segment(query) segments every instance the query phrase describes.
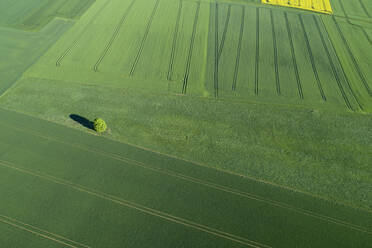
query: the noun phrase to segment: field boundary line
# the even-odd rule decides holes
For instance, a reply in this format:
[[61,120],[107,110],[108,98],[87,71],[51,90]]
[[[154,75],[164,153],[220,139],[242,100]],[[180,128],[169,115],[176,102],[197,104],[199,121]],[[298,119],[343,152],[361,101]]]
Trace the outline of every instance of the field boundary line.
[[57,234],[47,231],[32,225],[28,224],[5,215],[0,214],[0,218],[7,219],[7,220],[16,224],[19,224],[41,232],[46,233],[57,238],[67,241],[86,248],[90,248],[90,246],[88,246],[79,242],[72,240]]
[[137,0],[132,0],[130,4],[125,11],[122,17],[116,26],[112,35],[109,41],[106,45],[104,49],[96,63],[93,68],[94,71],[97,72],[99,67],[99,66],[107,54],[115,40],[118,35],[121,28],[125,21],[133,6],[136,1]]
[[318,19],[313,14],[313,19],[316,25],[316,27],[317,29],[322,42],[322,44],[327,56],[335,79],[342,96],[347,107],[351,110],[353,110],[353,109],[345,92],[343,88],[339,77],[334,63],[330,54],[330,52],[326,44],[324,36],[320,28],[318,21]]
[[[294,192],[298,193],[322,200],[339,205],[368,213],[372,213],[372,209],[351,204],[347,202],[341,201],[338,199],[330,198],[323,196],[304,191],[284,185],[279,184],[262,179],[247,175],[242,174],[224,169],[215,167],[202,163],[194,161],[189,160],[175,156],[156,151],[151,149],[139,146],[134,144],[122,142],[106,137],[101,137],[114,142],[127,145],[150,152],[167,157],[190,163],[195,166],[197,166],[205,168],[223,173],[247,179],[264,184]],[[24,128],[19,128],[5,124],[0,121],[0,125],[6,126],[11,129],[17,130],[35,136],[54,141],[72,146],[74,146],[74,143],[65,142],[49,136],[44,135],[32,130]],[[66,128],[66,126],[47,120],[36,117],[29,114],[17,111],[4,108],[0,106],[0,109],[7,111],[13,112],[24,115],[57,125]],[[82,131],[83,133],[98,136],[95,134],[90,132]],[[77,146],[81,146],[78,143]]]
[[169,80],[170,81],[172,79],[173,67],[175,56],[177,44],[178,35],[179,31],[179,27],[182,11],[183,3],[182,5],[183,0],[179,0],[179,4],[178,9],[176,22],[174,31],[173,36],[172,46],[171,51],[170,60],[168,69],[167,80]]
[[333,15],[332,18],[332,19],[341,38],[345,47],[348,52],[351,59],[358,74],[362,81],[362,83],[364,86],[367,92],[370,96],[372,96],[372,92],[364,75],[362,70],[359,66],[356,59],[353,54],[351,48],[346,39],[337,21]]
[[235,91],[237,82],[239,69],[241,52],[242,42],[243,34],[244,34],[245,16],[245,8],[243,5],[242,7],[241,25],[240,28],[239,39],[238,43],[236,60],[235,64],[233,80],[232,86],[232,90]]
[[192,58],[195,40],[197,26],[199,18],[200,6],[200,1],[197,2],[197,3],[195,15],[193,24],[193,28],[188,53],[187,59],[185,72],[183,80],[182,94],[186,94],[187,90],[188,82],[190,71],[191,62]]
[[260,17],[260,13],[259,8],[256,8],[256,44],[255,63],[255,90],[254,88],[255,95],[258,95],[259,91],[258,87],[259,73],[259,53],[260,45],[259,47],[260,37],[260,23],[259,21]]
[[56,67],[60,66],[62,61],[78,43],[81,38],[86,32],[88,28],[96,19],[111,1],[107,0],[105,4],[99,9],[88,23],[83,30],[78,36],[59,57],[56,62]]
[[289,21],[287,12],[284,12],[284,16],[285,18],[287,31],[291,49],[292,60],[295,73],[298,90],[299,95],[300,99],[304,99],[300,76],[299,77],[299,72],[297,62],[293,41],[292,34]]
[[79,248],[78,246],[72,245],[63,241],[62,241],[50,236],[37,232],[22,226],[11,222],[7,220],[4,220],[4,218],[0,217],[0,223],[3,223],[12,226],[16,228],[33,234],[40,237],[53,241],[60,244],[64,245],[68,247],[75,248]]
[[139,49],[137,53],[129,74],[131,78],[132,77],[135,71],[137,65],[139,61],[142,54],[143,49],[149,33],[153,20],[159,5],[160,1],[161,0],[156,0],[156,2],[152,11],[149,19],[147,23],[144,35],[142,38]]
[[231,5],[228,5],[227,15],[226,18],[224,26],[223,33],[221,38],[221,42],[219,48],[218,55],[220,59],[224,46],[224,45],[226,38],[227,33],[229,25],[231,12]]
[[272,31],[273,44],[274,56],[275,75],[276,86],[276,90],[278,95],[281,95],[280,81],[278,63],[278,56],[277,41],[275,29],[275,25],[273,12],[271,8],[270,10],[270,16]]
[[364,109],[355,93],[352,88],[351,85],[349,78],[346,73],[344,67],[338,54],[334,44],[329,33],[325,24],[322,18],[320,18],[320,20],[324,30],[326,31],[328,41],[329,41],[332,47],[334,53],[337,59],[338,63],[340,67],[344,77],[347,85],[354,99],[357,103],[359,108],[363,111]]
[[59,178],[50,175],[45,173],[36,172],[23,167],[17,166],[10,162],[0,161],[0,166],[17,171],[21,173],[26,174],[57,184],[68,187],[77,191],[91,195],[104,200],[107,200],[120,205],[157,217],[192,228],[232,241],[243,244],[250,247],[265,247],[270,248],[270,246],[254,241],[232,234],[216,229],[185,219],[151,208],[145,206],[137,203],[126,200],[116,196],[99,191]]
[[321,96],[324,101],[327,101],[322,85],[317,68],[315,62],[314,56],[312,51],[308,35],[304,24],[303,19],[301,14],[298,14],[298,15],[302,29],[304,36],[306,45],[310,59],[314,75],[315,75],[316,80],[318,88],[320,92]]
[[[221,191],[249,199],[265,203],[269,205],[277,207],[295,212],[299,214],[305,215],[338,225],[359,231],[368,233],[372,235],[372,231],[369,230],[362,226],[338,219],[314,212],[315,211],[308,210],[275,200],[273,200],[254,194],[246,192],[226,186],[211,182],[201,179],[190,176],[185,175],[168,169],[164,169],[156,166],[149,165],[139,161],[127,158],[123,156],[90,148],[77,144],[66,142],[61,141],[56,139],[35,134],[31,134],[36,136],[66,145],[71,146],[84,151],[96,154],[110,158],[120,162],[123,162],[130,165],[140,167],[144,169],[153,171],[157,173],[166,175],[172,177],[181,179],[185,181],[211,188],[216,190]],[[2,162],[0,159],[0,163]]]

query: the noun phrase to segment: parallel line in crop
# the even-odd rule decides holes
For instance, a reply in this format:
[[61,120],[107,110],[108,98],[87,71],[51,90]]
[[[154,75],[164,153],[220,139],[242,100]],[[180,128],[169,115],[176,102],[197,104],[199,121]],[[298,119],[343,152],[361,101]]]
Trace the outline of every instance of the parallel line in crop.
[[280,83],[279,73],[278,60],[277,40],[276,36],[274,20],[273,12],[270,8],[270,15],[272,31],[273,42],[274,58],[275,75],[276,87],[277,94],[279,95],[281,94]]
[[[321,30],[319,25],[318,20],[314,14],[313,17],[313,18],[320,37],[321,39],[324,50],[325,51],[330,65],[335,79],[342,96],[347,107],[351,110],[353,110],[353,109],[345,92],[342,86],[341,81],[339,77],[334,63],[330,54],[330,52],[326,44],[324,36]],[[353,91],[352,94],[354,94]]]
[[287,31],[291,49],[291,53],[295,74],[298,90],[299,95],[300,99],[303,99],[304,97],[301,82],[299,74],[297,62],[295,52],[293,41],[292,34],[289,22],[288,17],[286,12],[284,12],[284,16],[285,18]]
[[240,61],[241,52],[242,42],[244,32],[245,16],[245,7],[243,6],[241,6],[242,10],[241,23],[239,37],[238,45],[237,49],[237,53],[235,65],[233,79],[232,90],[235,91],[236,89],[237,80],[238,76]]
[[299,14],[298,15],[304,36],[306,45],[310,59],[314,75],[316,79],[317,85],[322,98],[325,101],[327,101],[322,85],[317,68],[315,62],[314,56],[312,51],[311,48],[308,35],[307,35],[305,27],[302,16],[303,15]]
[[86,248],[90,248],[90,247],[86,245],[76,241],[69,239],[65,237],[39,228],[33,225],[28,224],[16,219],[12,218],[8,216],[2,215],[0,213],[0,222],[1,220],[1,219],[5,219],[10,222],[20,226],[23,227],[28,228],[31,230],[35,230],[42,233],[52,236],[56,238],[61,239],[67,242],[73,243],[76,245],[81,246]]
[[124,199],[104,192],[100,191],[63,179],[44,173],[37,172],[5,161],[0,161],[0,166],[10,169],[14,170],[20,173],[30,175],[37,178],[65,187],[96,197],[100,199],[109,201],[116,204],[153,216],[175,223],[195,229],[219,237],[251,247],[265,247],[269,248],[270,246],[251,240],[229,233],[204,225],[158,210],[130,201]]
[[[0,160],[0,166],[33,176],[65,186],[73,188],[86,193],[100,197],[108,197],[112,199],[119,199],[119,200],[129,204],[131,208],[135,206],[161,213],[167,216],[175,218],[197,226],[201,226],[227,236],[246,241],[251,241],[242,237],[236,236],[232,234],[221,231],[187,220],[150,208],[138,204],[134,202],[128,201],[113,195],[102,192],[59,178],[53,176],[42,172],[37,172],[7,161]],[[313,211],[300,208],[288,204],[247,193],[225,187],[221,187],[217,184],[209,183],[205,186],[221,191],[257,201],[276,207],[284,209],[314,218],[325,222],[334,224],[363,233],[372,234],[372,231],[360,226],[338,219],[313,212]],[[197,181],[189,180],[187,176],[183,180],[203,185],[203,181],[195,180]]]
[[371,16],[369,12],[364,4],[362,0],[359,0],[359,2],[363,10],[369,19],[370,17],[371,19]]
[[[331,217],[314,212],[310,210],[299,208],[290,204],[266,198],[261,196],[225,186],[201,179],[185,175],[181,173],[147,164],[141,162],[136,160],[130,159],[114,153],[107,152],[75,143],[65,142],[58,139],[47,136],[43,134],[25,129],[7,125],[0,122],[0,124],[9,128],[15,130],[34,136],[79,149],[83,151],[101,155],[108,158],[134,166],[153,171],[160,174],[180,179],[189,182],[194,183],[217,190],[236,195],[242,197],[266,203],[267,204],[293,211],[320,219],[326,221],[354,229],[363,232],[372,234],[372,231],[364,228],[364,227]],[[10,163],[0,160],[0,164],[6,165]],[[355,209],[352,205],[347,207]],[[369,210],[361,209],[368,212],[370,212]]]
[[352,52],[350,47],[339,25],[337,21],[334,16],[332,16],[332,20],[334,21],[336,28],[345,46],[354,65],[356,69],[358,74],[361,79],[364,86],[369,95],[372,96],[372,92],[362,71],[358,64],[356,59],[353,53]]
[[106,46],[101,55],[95,64],[93,69],[96,73],[98,70],[98,68],[100,64],[103,60],[107,53],[111,47],[117,36],[121,28],[132,8],[136,0],[132,0],[132,1],[129,6],[124,13],[121,19],[117,25],[109,41]]
[[219,46],[218,37],[218,4],[216,0],[215,7],[215,47],[214,56],[215,54],[214,63],[214,94],[217,99],[218,96],[218,83],[219,63],[218,50]]
[[258,95],[258,91],[259,91],[258,87],[259,73],[259,53],[260,45],[259,47],[260,37],[260,27],[259,19],[260,15],[259,8],[256,8],[256,46],[255,63],[255,94]]
[[182,0],[179,0],[179,5],[178,9],[176,22],[174,30],[173,37],[172,45],[170,59],[167,76],[167,80],[171,80],[172,79],[173,67],[174,62],[175,54],[177,43],[178,34],[179,30],[179,27],[181,16],[183,4],[182,6]]
[[315,9],[314,2],[314,0],[311,0],[311,8],[314,9]]
[[364,27],[360,25],[355,24],[350,21],[348,14],[347,14],[344,6],[342,1],[340,0],[339,1],[339,3],[346,19],[349,24],[353,26],[358,27],[363,33],[363,34],[366,38],[370,44],[371,45],[372,45],[372,41],[368,34],[367,33]]
[[137,53],[129,75],[132,76],[133,76],[134,72],[139,61],[141,55],[150,30],[153,20],[159,5],[160,1],[161,0],[157,0],[155,4],[149,19],[148,21],[144,35],[141,41],[139,49]]
[[343,4],[342,0],[337,1],[339,2],[341,9],[344,14],[345,18],[346,17],[349,23],[349,19],[347,18],[349,18],[347,13],[346,12],[345,8]]
[[363,108],[358,98],[354,92],[351,86],[350,81],[341,62],[341,59],[340,59],[334,44],[333,43],[323,21],[324,20],[320,18],[323,28],[326,32],[328,41],[329,41],[332,47],[333,52],[337,59],[339,65],[341,69],[343,75],[347,84],[348,88],[350,91],[353,97],[357,103],[360,109],[363,110]]
[[183,82],[182,94],[186,94],[188,81],[190,72],[190,69],[193,52],[195,40],[196,33],[199,15],[200,9],[200,0],[197,4],[194,20],[192,33],[190,43],[187,59],[185,72]]
[[68,243],[64,241],[58,239],[54,237],[44,234],[41,233],[22,226],[15,223],[13,223],[0,217],[0,222],[11,226],[21,230],[24,231],[31,233],[35,235],[52,241],[63,245],[67,247],[75,248],[79,248],[79,247]]
[[226,19],[225,21],[223,33],[221,39],[221,43],[220,45],[218,55],[220,59],[223,49],[226,38],[226,36],[229,24],[231,12],[231,5],[228,5],[228,7]]
[[89,26],[91,25],[110,2],[111,1],[106,1],[106,2],[97,12],[92,18],[83,30],[84,31],[80,32],[78,36],[59,57],[56,62],[56,66],[60,66],[62,61],[70,52],[78,43],[78,42],[84,35],[87,31]]

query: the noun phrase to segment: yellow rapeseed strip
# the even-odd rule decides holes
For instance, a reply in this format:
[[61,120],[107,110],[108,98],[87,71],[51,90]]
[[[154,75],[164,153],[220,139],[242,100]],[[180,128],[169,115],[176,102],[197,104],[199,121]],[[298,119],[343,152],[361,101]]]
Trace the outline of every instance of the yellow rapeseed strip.
[[282,6],[291,7],[308,10],[318,12],[329,14],[333,14],[332,8],[330,2],[330,0],[262,0],[262,3],[267,4]]

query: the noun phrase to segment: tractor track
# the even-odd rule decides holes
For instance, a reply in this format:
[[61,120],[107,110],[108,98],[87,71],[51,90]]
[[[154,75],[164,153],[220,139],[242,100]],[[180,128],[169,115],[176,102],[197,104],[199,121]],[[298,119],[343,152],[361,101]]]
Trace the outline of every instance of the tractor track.
[[326,31],[328,41],[329,41],[332,47],[334,53],[337,59],[339,65],[341,69],[343,75],[345,79],[347,85],[353,97],[357,103],[360,109],[362,110],[364,109],[356,95],[351,86],[349,78],[348,78],[343,66],[340,59],[336,49],[331,39],[330,40],[330,36],[322,19],[320,19],[324,30]]
[[[348,109],[353,110],[353,109],[347,96],[344,89],[343,88],[334,63],[331,56],[330,52],[328,48],[323,34],[320,28],[319,23],[317,19],[314,14],[313,18],[320,37],[321,39],[324,50],[326,53],[328,59],[335,79],[337,84],[345,103],[348,108]],[[353,91],[352,94],[354,95]]]
[[274,18],[272,10],[270,10],[270,15],[272,31],[273,42],[274,58],[275,74],[276,90],[278,95],[281,95],[280,81],[279,74],[278,58],[277,39],[275,29],[275,25]]
[[239,36],[239,40],[237,49],[237,53],[235,65],[233,80],[232,89],[234,92],[236,89],[236,87],[238,75],[240,62],[241,51],[243,34],[244,34],[245,13],[245,8],[246,7],[242,6],[242,13],[240,31]]
[[304,99],[304,97],[301,82],[298,69],[297,61],[296,57],[295,52],[293,41],[292,34],[289,22],[287,13],[285,12],[284,11],[284,15],[286,23],[287,31],[291,49],[291,52],[294,70],[295,72],[296,80],[298,88],[298,91],[300,99]]
[[105,8],[108,4],[111,1],[106,1],[106,2],[97,12],[88,23],[81,33],[78,36],[70,45],[60,56],[57,60],[56,63],[56,67],[60,66],[62,61],[78,43],[79,41],[84,35],[88,29],[88,27],[92,24]]
[[96,73],[98,70],[99,66],[107,54],[109,50],[114,42],[121,28],[132,8],[136,0],[132,0],[132,1],[124,13],[121,19],[117,25],[109,41],[106,46],[101,55],[94,66],[93,69]]
[[195,40],[197,26],[199,17],[200,7],[200,1],[197,2],[197,3],[195,15],[194,19],[192,35],[191,36],[190,45],[187,58],[186,68],[184,77],[183,81],[182,94],[186,94],[188,82],[190,71],[191,62],[192,58]]
[[341,38],[345,46],[354,65],[358,74],[362,81],[362,83],[364,86],[367,92],[370,96],[372,96],[372,92],[362,71],[358,64],[356,59],[351,50],[350,46],[347,41],[336,19],[332,15],[332,19]]
[[322,85],[317,68],[315,62],[313,52],[312,52],[310,44],[308,35],[307,35],[305,27],[302,16],[303,15],[299,14],[298,15],[302,29],[304,36],[306,45],[310,59],[314,75],[316,79],[317,85],[322,98],[325,101],[327,101]]
[[152,11],[152,12],[148,21],[144,35],[142,38],[139,49],[137,53],[129,74],[131,78],[132,77],[135,71],[137,65],[142,54],[143,49],[149,33],[153,20],[159,5],[160,1],[161,0],[157,0]]
[[169,66],[167,76],[167,80],[172,80],[173,67],[175,56],[176,49],[177,43],[178,34],[179,30],[179,25],[181,17],[182,9],[183,5],[182,4],[182,0],[180,0],[179,3],[178,11],[177,16],[174,32],[173,37],[171,53],[170,58]]

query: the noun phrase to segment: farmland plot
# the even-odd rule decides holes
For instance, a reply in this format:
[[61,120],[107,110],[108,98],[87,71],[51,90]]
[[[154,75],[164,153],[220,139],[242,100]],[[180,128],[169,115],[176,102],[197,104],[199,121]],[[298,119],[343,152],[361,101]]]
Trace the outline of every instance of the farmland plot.
[[55,20],[45,27],[41,32],[29,33],[23,31],[0,27],[0,54],[1,52],[0,61],[0,95],[1,95],[12,86],[27,68],[37,61],[61,36],[65,32],[72,26],[72,23],[61,20]]
[[3,26],[27,30],[39,30],[56,17],[59,17],[73,19],[77,19],[93,4],[95,0],[42,0],[28,1],[22,0],[18,1],[0,0],[0,26]]
[[[221,247],[273,247],[303,246],[308,244],[331,247],[355,247],[366,246],[371,240],[371,213],[367,211],[299,192],[292,191],[278,186],[245,178],[189,162],[169,157],[81,132],[20,114],[0,109],[1,116],[7,116],[6,120],[1,120],[0,126],[8,130],[0,132],[0,148],[7,152],[0,155],[0,181],[7,183],[1,190],[3,203],[0,207],[0,228],[12,227],[11,234],[20,230],[31,233],[43,240],[74,247],[108,246],[117,247],[128,245],[135,247],[143,247],[150,242],[152,247],[173,247],[181,242],[186,246]],[[6,238],[6,244],[13,245],[18,241]],[[40,243],[36,240],[30,244],[36,246]],[[26,200],[27,205],[20,204]]]
[[[227,30],[226,34],[234,37],[225,39],[224,47],[231,48],[235,51],[222,51],[222,56],[218,58],[218,82],[219,96],[244,95],[250,96],[255,95],[261,97],[269,96],[273,99],[281,99],[285,98],[287,102],[309,102],[313,104],[326,104],[341,105],[352,110],[359,110],[358,100],[342,75],[340,64],[330,43],[328,35],[325,31],[320,18],[315,15],[296,14],[268,9],[257,9],[248,11],[249,21],[242,21],[235,18],[235,24],[231,26],[231,33]],[[248,46],[241,45],[239,32],[239,26],[242,31],[241,36]],[[214,58],[212,52],[210,52],[210,66]],[[239,68],[248,76],[239,75]],[[225,31],[221,32],[217,34],[224,36]],[[224,30],[220,26],[214,28],[212,32],[218,28]],[[232,53],[236,56],[228,58]],[[243,16],[242,9],[239,16]],[[219,8],[221,13],[224,8]],[[250,35],[245,37],[245,33]],[[234,5],[233,10],[237,9]],[[221,40],[218,45],[221,46]],[[237,55],[238,50],[240,55]]]
[[[26,73],[27,76],[82,83],[113,84],[123,87],[143,88],[153,92],[199,95],[245,100],[342,108],[353,111],[367,111],[371,108],[368,99],[356,84],[362,83],[368,92],[371,87],[366,75],[361,77],[355,82],[346,77],[343,57],[339,57],[337,47],[334,42],[350,42],[351,37],[346,35],[335,37],[332,32],[327,32],[326,25],[334,17],[277,8],[267,4],[263,7],[247,4],[177,0],[134,0],[122,1],[98,1],[70,31],[66,33],[46,55]],[[347,55],[352,61],[366,54],[364,45],[353,43]],[[362,64],[357,71],[361,76],[370,65],[371,61],[366,58],[360,60]],[[372,44],[366,27],[362,34]],[[348,26],[355,32],[360,32],[354,26]]]

